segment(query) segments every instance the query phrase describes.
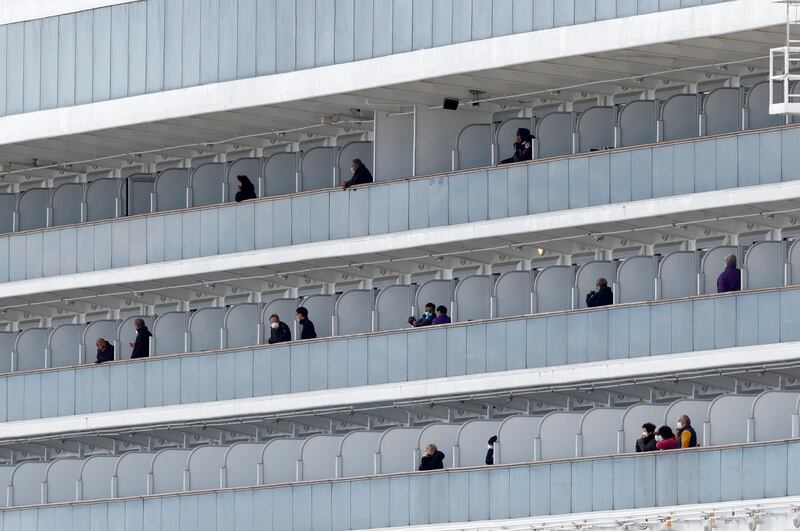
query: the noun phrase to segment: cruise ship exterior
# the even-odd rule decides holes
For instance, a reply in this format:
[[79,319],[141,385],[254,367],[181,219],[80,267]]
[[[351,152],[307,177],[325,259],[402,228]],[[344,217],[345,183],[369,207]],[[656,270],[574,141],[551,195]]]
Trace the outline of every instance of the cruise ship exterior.
[[0,0],[0,531],[219,531],[392,529],[473,530],[767,531],[800,528],[800,121],[799,10],[794,1],[740,0]]

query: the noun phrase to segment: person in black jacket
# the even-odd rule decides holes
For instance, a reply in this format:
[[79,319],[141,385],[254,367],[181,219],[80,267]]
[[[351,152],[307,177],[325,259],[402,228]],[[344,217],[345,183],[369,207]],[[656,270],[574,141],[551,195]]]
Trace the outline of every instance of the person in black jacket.
[[422,327],[431,325],[435,316],[435,304],[430,302],[425,305],[425,310],[423,314],[418,318],[413,316],[409,317],[408,322],[411,326],[416,327]]
[[342,183],[342,190],[347,190],[348,188],[356,185],[372,183],[373,181],[373,177],[371,173],[360,159],[354,159],[351,164],[351,170],[353,175],[350,180]]
[[488,447],[485,459],[485,465],[494,465],[494,446],[498,439],[499,438],[495,435],[490,437],[488,441]]
[[436,470],[444,468],[444,462],[445,454],[437,449],[436,444],[427,444],[425,453],[421,459],[421,461],[418,470],[422,471],[429,470]]
[[256,198],[257,196],[254,185],[246,175],[238,175],[237,179],[239,182],[237,186],[237,191],[235,195],[235,202],[239,202]]
[[301,327],[300,339],[303,340],[316,338],[317,336],[313,322],[308,317],[308,310],[304,307],[298,307],[296,310],[296,317]]
[[267,343],[272,344],[291,341],[291,332],[287,324],[281,321],[277,314],[272,314],[270,317],[270,337]]
[[152,335],[146,326],[143,319],[137,318],[135,321],[135,326],[137,334],[134,342],[130,342],[129,344],[132,349],[131,359],[141,358],[149,356],[149,339]]
[[598,278],[596,286],[598,290],[589,292],[586,297],[586,303],[587,307],[598,307],[613,304],[613,292],[608,286],[607,279],[600,277],[602,278]]
[[505,164],[532,160],[532,140],[534,138],[529,129],[525,128],[519,128],[517,131],[514,146],[514,153],[512,157],[500,161],[500,164]]
[[97,352],[96,363],[101,363],[115,360],[114,359],[114,347],[103,338],[98,338],[96,342]]
[[655,436],[656,426],[649,422],[642,425],[642,436],[636,440],[635,447],[636,453],[643,452],[657,451]]

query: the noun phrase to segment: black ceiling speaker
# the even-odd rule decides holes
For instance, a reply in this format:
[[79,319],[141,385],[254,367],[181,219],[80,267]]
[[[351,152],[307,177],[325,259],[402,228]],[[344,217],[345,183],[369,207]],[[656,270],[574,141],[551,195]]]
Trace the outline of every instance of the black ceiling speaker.
[[459,105],[459,101],[458,99],[450,98],[444,98],[443,103],[443,109],[448,110],[457,110]]

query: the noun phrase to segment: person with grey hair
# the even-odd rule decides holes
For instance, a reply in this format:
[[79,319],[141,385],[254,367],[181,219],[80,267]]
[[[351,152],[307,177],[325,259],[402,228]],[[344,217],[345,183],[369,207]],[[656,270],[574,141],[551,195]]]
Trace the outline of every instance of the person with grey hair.
[[96,343],[97,351],[97,355],[95,363],[99,364],[102,363],[114,360],[114,346],[107,341],[102,337],[97,339]]
[[129,344],[132,349],[131,359],[143,358],[144,357],[149,357],[149,339],[152,335],[145,324],[144,320],[138,317],[134,322],[137,334],[134,342],[130,342]]
[[732,254],[725,257],[725,268],[722,273],[718,276],[717,283],[717,292],[722,293],[742,290],[741,289],[741,271],[737,266],[737,257]]

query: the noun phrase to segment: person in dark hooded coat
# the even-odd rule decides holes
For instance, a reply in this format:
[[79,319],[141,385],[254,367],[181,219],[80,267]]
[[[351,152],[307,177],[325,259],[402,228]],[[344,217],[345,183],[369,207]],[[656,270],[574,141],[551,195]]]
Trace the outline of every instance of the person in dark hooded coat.
[[149,339],[152,335],[145,324],[144,320],[140,318],[135,320],[135,326],[137,334],[134,342],[130,342],[129,344],[132,349],[131,359],[141,358],[149,356]]
[[237,186],[237,191],[235,195],[235,200],[237,203],[246,200],[255,199],[257,196],[254,185],[246,175],[238,175],[237,179],[239,182]]
[[356,185],[372,183],[373,181],[373,177],[371,173],[360,159],[354,159],[351,164],[352,178],[342,184],[342,190],[346,190],[351,187]]
[[532,140],[534,138],[529,129],[525,128],[519,128],[517,131],[514,146],[514,153],[512,157],[502,160],[499,164],[506,164],[532,160]]
[[429,470],[436,470],[444,468],[444,462],[445,454],[437,449],[436,444],[429,444],[426,446],[426,450],[421,460],[418,470],[422,471]]

